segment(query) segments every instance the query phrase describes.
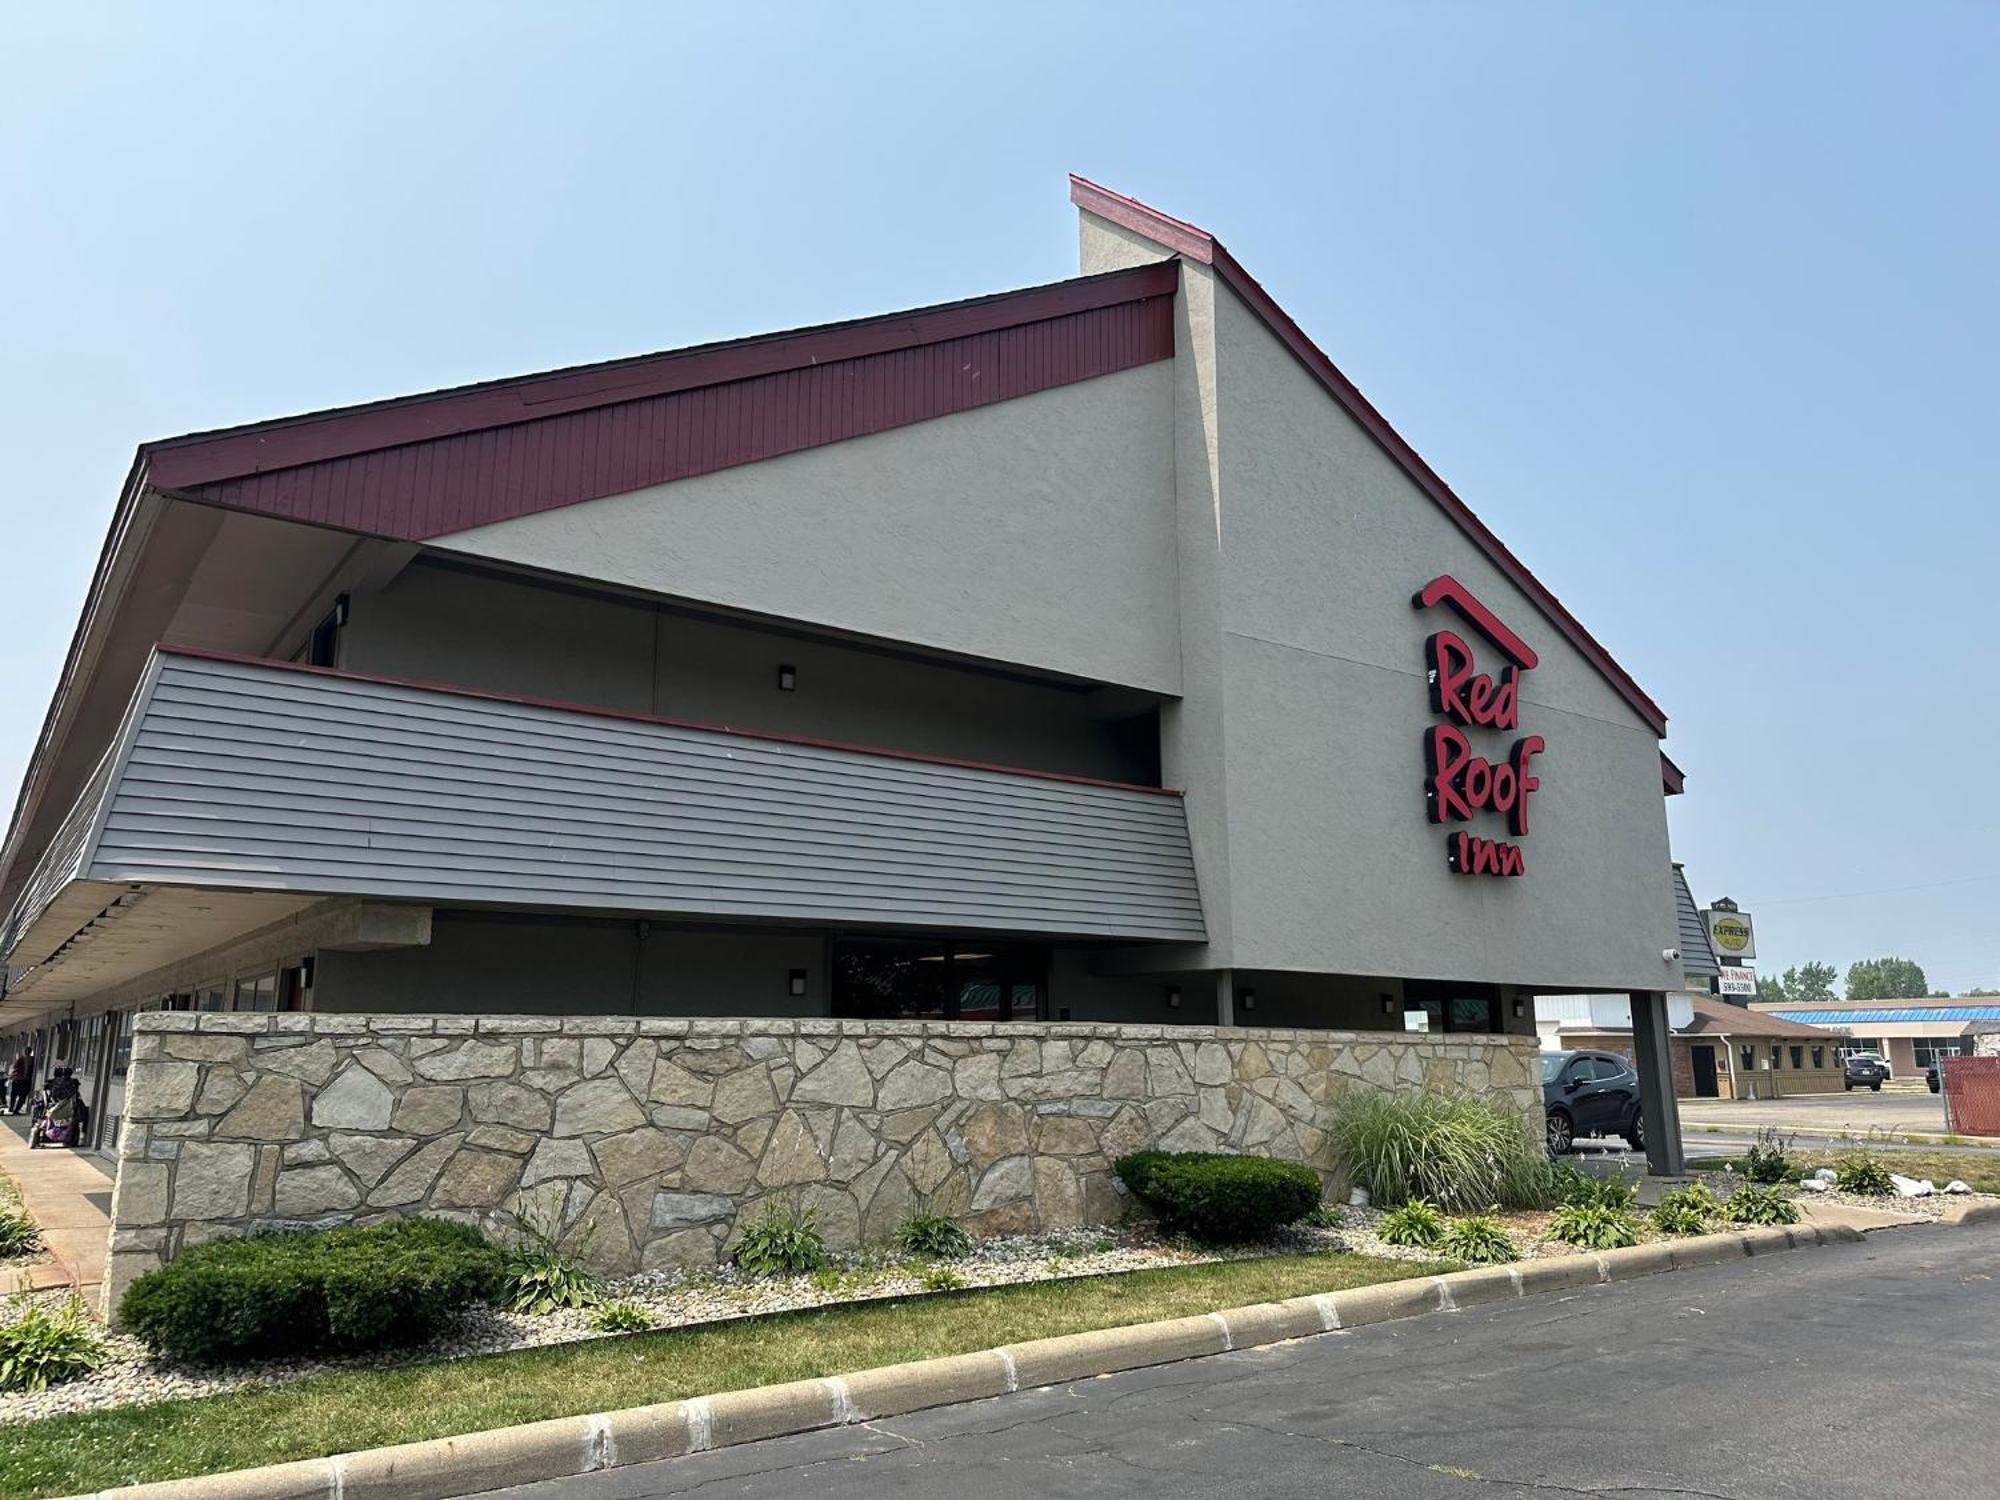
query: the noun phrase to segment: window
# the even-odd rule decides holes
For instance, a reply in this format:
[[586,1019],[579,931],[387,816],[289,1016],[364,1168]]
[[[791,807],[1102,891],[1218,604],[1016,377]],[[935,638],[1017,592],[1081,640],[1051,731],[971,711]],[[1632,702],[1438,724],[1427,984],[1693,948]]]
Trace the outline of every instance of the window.
[[277,1007],[277,975],[273,972],[237,980],[235,987],[234,1011],[274,1011]]
[[1917,1069],[1927,1069],[1937,1064],[1942,1058],[1965,1055],[1965,1044],[1961,1038],[1918,1039],[1912,1044]]
[[1740,1047],[1741,1066],[1744,1071],[1756,1071],[1757,1065],[1754,1047],[1746,1044]]
[[1824,1068],[1824,1045],[1816,1045],[1811,1048],[1812,1065],[1815,1070]]
[[1782,1047],[1778,1044],[1770,1044],[1770,1065],[1773,1070],[1779,1070],[1782,1066]]
[[833,1014],[842,1017],[885,1019],[937,1019],[987,1021],[1036,1020],[1046,1013],[1046,949],[980,940],[933,942],[887,939],[843,939],[836,942],[833,959]]
[[218,980],[202,985],[199,992],[198,1007],[201,1011],[220,1011],[227,1008],[227,990],[224,981]]
[[1802,1045],[1793,1045],[1789,1048],[1790,1054],[1790,1066],[1796,1071],[1804,1068],[1804,1049]]

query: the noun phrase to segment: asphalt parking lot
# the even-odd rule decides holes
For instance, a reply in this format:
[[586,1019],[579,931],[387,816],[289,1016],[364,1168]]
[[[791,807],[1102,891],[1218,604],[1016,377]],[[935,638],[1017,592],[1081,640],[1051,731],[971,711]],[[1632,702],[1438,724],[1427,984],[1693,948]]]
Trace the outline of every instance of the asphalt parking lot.
[[[1717,1127],[1749,1137],[1767,1126],[1789,1134],[1827,1136],[1914,1133],[1940,1134],[1947,1131],[1942,1101],[1934,1094],[1857,1090],[1768,1100],[1681,1099],[1679,1108],[1683,1127]],[[1699,1142],[1700,1131],[1689,1131],[1691,1141]]]

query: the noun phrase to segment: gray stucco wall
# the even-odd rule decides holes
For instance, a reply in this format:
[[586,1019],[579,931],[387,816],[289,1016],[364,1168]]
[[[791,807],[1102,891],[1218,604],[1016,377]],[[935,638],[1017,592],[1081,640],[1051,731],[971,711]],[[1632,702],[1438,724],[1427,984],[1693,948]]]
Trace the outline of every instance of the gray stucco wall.
[[[351,670],[668,716],[680,719],[1117,780],[1145,782],[1158,775],[1154,697],[1132,690],[1044,682],[695,615],[645,602],[419,560],[379,591],[355,598],[341,644],[341,667]],[[777,688],[780,664],[797,669],[793,691]]]
[[[1606,681],[1379,448],[1232,293],[1219,292],[1216,325],[1220,394],[1224,670],[1220,683],[1190,684],[1190,691],[1222,693],[1228,745],[1232,957],[1237,966],[1336,970],[1539,985],[1661,990],[1679,979],[1660,954],[1676,941],[1657,739]],[[1537,649],[1541,664],[1523,678],[1520,732],[1546,738],[1524,851],[1529,872],[1518,880],[1457,875],[1446,867],[1448,829],[1507,838],[1504,821],[1488,814],[1467,824],[1431,825],[1424,816],[1422,736],[1431,723],[1423,644],[1429,633],[1457,621],[1411,608],[1412,593],[1438,574],[1454,574]],[[1473,730],[1479,752],[1498,758],[1517,735]]]
[[919,424],[653,488],[470,530],[437,541],[443,548],[842,629],[1159,692],[1174,693],[1181,683],[1174,624],[1172,361],[1162,362]]
[[[1249,309],[1205,267],[1183,262],[1176,418],[1180,453],[1183,636],[1213,635],[1184,645],[1185,702],[1163,719],[1165,780],[1187,788],[1190,832],[1210,929],[1209,961],[1219,966],[1619,989],[1666,989],[1679,975],[1660,955],[1676,941],[1657,738],[1597,671],[1354,422]],[[1424,816],[1422,735],[1431,722],[1422,643],[1433,630],[1462,624],[1411,608],[1411,595],[1442,572],[1458,577],[1536,648],[1541,664],[1524,679],[1520,733],[1544,736],[1523,879],[1456,876],[1444,863],[1448,829],[1505,838],[1501,819],[1433,826]],[[1160,246],[1085,212],[1079,232],[1086,274],[1164,257]],[[1473,731],[1480,754],[1499,756],[1515,736]]]

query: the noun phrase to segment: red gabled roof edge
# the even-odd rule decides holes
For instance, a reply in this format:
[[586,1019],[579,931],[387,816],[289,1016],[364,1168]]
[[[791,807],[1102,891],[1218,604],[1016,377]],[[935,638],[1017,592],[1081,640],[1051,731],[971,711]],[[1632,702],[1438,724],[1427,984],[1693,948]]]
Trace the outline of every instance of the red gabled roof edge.
[[1211,267],[1369,435],[1594,666],[1656,734],[1665,735],[1665,713],[1554,595],[1489,529],[1220,242],[1209,232],[1080,176],[1071,173],[1071,200],[1077,207],[1138,234],[1184,258]]
[[1683,794],[1685,787],[1685,773],[1664,751],[1660,756],[1664,793],[1669,796]]
[[940,343],[1165,295],[1175,290],[1177,270],[1156,265],[1084,277],[942,304],[433,391],[149,442],[140,448],[149,484],[179,491],[235,478],[620,404]]

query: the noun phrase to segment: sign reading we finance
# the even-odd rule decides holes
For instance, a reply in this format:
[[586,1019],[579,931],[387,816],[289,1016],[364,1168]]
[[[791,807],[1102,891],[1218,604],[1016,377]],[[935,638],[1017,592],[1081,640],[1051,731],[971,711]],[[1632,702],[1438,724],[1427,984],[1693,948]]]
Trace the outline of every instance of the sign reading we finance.
[[[1500,817],[1515,840],[1529,833],[1529,801],[1541,784],[1531,769],[1533,758],[1547,748],[1541,735],[1520,736],[1497,760],[1479,752],[1472,735],[1519,730],[1521,676],[1539,663],[1537,654],[1455,578],[1442,574],[1419,591],[1412,602],[1419,611],[1445,605],[1458,614],[1503,659],[1496,675],[1481,670],[1472,644],[1453,630],[1440,630],[1429,637],[1425,647],[1432,712],[1440,718],[1424,735],[1426,809],[1431,823],[1470,822],[1486,813]],[[1525,856],[1519,844],[1459,830],[1447,835],[1448,866],[1458,874],[1513,876],[1525,874]]]

